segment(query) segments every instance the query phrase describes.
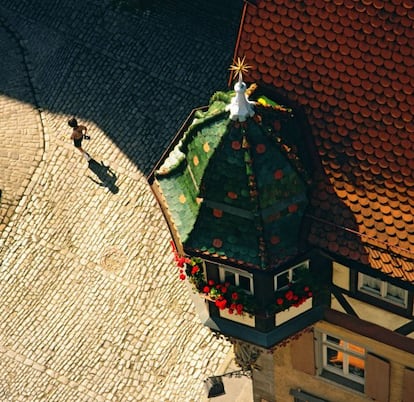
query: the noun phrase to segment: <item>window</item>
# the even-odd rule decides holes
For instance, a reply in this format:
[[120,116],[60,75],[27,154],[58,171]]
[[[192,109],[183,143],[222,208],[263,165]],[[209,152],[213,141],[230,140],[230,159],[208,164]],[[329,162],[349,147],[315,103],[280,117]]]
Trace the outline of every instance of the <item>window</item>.
[[365,380],[365,368],[366,352],[364,348],[360,346],[327,334],[321,334],[321,363],[319,372],[324,377],[363,392]]
[[246,293],[250,294],[254,294],[253,281],[253,274],[234,268],[232,268],[225,266],[219,265],[219,273],[221,282],[227,282],[235,286],[242,288]]
[[289,283],[294,283],[298,278],[298,273],[303,270],[305,269],[309,269],[309,261],[305,261],[275,276],[274,281],[274,283],[275,291],[287,288]]
[[358,287],[359,291],[369,294],[373,296],[403,307],[407,307],[408,299],[408,291],[404,289],[398,287],[392,284],[370,276],[360,273],[358,275]]
[[300,389],[291,389],[290,391],[290,395],[294,396],[294,402],[329,402],[325,399],[320,398],[303,391]]

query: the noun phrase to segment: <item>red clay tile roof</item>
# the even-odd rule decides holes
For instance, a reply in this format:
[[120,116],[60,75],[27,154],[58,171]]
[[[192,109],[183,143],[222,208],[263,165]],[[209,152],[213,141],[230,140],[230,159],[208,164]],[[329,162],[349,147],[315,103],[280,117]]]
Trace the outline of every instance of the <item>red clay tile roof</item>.
[[414,16],[414,2],[405,0],[257,0],[255,5],[246,2],[235,56],[246,57],[246,62],[253,67],[246,80],[274,88],[281,94],[303,108],[309,120],[325,174],[320,176],[312,198],[311,225],[309,240],[312,244],[347,258],[365,263],[391,276],[414,283]]

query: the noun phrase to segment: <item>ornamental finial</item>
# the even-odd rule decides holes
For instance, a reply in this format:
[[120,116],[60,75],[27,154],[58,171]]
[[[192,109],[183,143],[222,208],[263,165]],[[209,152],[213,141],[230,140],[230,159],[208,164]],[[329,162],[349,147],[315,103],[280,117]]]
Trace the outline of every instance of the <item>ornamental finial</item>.
[[234,72],[236,79],[237,77],[240,83],[242,80],[242,74],[247,72],[251,67],[250,65],[246,64],[245,59],[245,55],[242,59],[238,56],[237,61],[233,58],[233,63],[230,67],[229,70]]
[[238,82],[234,85],[235,94],[227,108],[230,112],[230,119],[235,121],[244,122],[248,117],[252,117],[255,113],[253,108],[254,102],[250,102],[246,95],[246,91],[247,87],[242,78],[242,74],[247,72],[251,67],[245,63],[245,56],[241,60],[238,56],[237,61],[233,60],[234,64],[230,66],[230,70],[234,72],[236,77],[238,77]]

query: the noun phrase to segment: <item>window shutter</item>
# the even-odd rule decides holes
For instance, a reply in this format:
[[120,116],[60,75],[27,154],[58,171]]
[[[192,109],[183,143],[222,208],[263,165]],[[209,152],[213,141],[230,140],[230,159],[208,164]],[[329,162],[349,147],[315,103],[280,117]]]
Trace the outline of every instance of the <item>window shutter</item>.
[[294,340],[291,344],[291,359],[293,368],[311,375],[315,375],[315,350],[314,345],[313,332],[304,332],[298,339]]
[[383,360],[373,355],[368,354],[366,358],[365,383],[365,391],[366,395],[377,401],[382,402],[388,402],[389,398],[390,367],[389,362]]
[[406,368],[404,369],[403,384],[403,391],[402,402],[409,402],[413,401],[414,391],[414,370],[413,370]]

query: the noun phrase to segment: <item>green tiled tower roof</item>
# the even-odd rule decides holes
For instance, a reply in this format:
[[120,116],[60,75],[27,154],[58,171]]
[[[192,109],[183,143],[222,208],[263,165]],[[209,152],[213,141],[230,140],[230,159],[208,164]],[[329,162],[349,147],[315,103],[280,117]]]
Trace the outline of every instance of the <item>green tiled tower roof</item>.
[[184,250],[212,256],[230,265],[235,264],[262,269],[272,268],[297,254],[303,214],[308,204],[307,191],[309,179],[306,154],[300,125],[289,109],[283,108],[263,97],[255,103],[248,101],[246,114],[242,116],[235,115],[231,105],[236,96],[234,92],[218,92],[212,97],[208,110],[196,113],[195,118],[179,142],[156,172],[155,176],[170,216]]

